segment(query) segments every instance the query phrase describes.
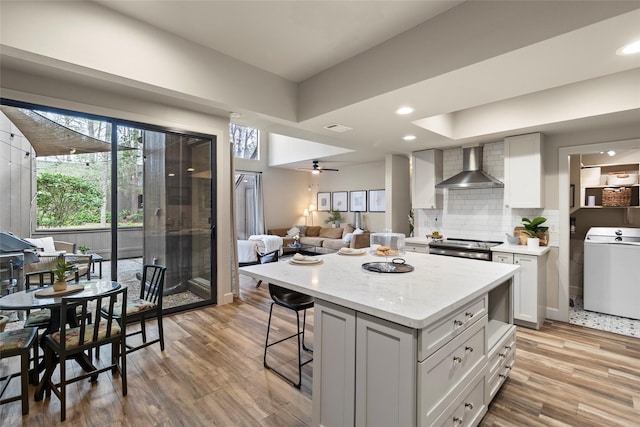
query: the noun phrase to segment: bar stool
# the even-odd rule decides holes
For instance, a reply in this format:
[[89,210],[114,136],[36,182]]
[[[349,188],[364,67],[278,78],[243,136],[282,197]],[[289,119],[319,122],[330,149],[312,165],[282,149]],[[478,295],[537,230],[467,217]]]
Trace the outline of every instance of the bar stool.
[[[263,361],[264,367],[271,370],[282,378],[291,383],[295,388],[301,388],[301,368],[313,360],[312,358],[302,363],[302,350],[312,353],[312,350],[306,347],[304,343],[304,335],[306,324],[306,310],[314,307],[314,300],[311,296],[294,291],[269,283],[269,291],[273,301],[271,305],[268,324]],[[272,346],[297,336],[298,360],[298,381],[296,382],[274,368],[267,364],[267,349]],[[269,344],[270,327],[274,304],[294,311],[296,312],[297,324],[297,333],[278,340]],[[303,311],[303,324],[301,331],[299,311]]]

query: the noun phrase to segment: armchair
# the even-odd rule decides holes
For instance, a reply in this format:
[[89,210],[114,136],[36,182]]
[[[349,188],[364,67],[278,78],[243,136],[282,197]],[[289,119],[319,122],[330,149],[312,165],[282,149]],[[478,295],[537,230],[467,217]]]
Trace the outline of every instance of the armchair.
[[[50,272],[55,266],[59,256],[64,256],[65,260],[73,264],[75,268],[74,271],[75,281],[78,282],[81,277],[86,275],[87,280],[90,280],[91,266],[91,255],[76,254],[76,243],[61,241],[54,241],[52,236],[36,239],[23,239],[34,245],[38,250],[37,254],[40,262],[25,265],[25,273],[28,282],[31,276],[38,276],[40,285],[44,280],[44,275]],[[73,279],[73,276],[68,279]]]

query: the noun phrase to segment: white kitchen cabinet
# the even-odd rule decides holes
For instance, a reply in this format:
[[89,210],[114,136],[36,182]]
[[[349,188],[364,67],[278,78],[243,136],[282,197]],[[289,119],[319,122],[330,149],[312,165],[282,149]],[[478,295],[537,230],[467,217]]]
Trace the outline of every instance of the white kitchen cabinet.
[[442,199],[443,195],[442,191],[435,188],[435,185],[442,181],[443,171],[443,162],[442,151],[435,149],[417,151],[412,153],[412,177],[411,181],[412,207],[415,209],[438,209],[442,207]]
[[[506,346],[515,349],[515,327],[513,323],[512,295],[513,289],[512,280],[508,280],[493,289],[443,316],[422,329],[407,327],[319,299],[315,300],[313,383],[313,426],[364,426],[371,427],[441,425],[478,426],[491,400],[506,378],[515,359],[514,350],[507,351]],[[491,354],[492,367],[487,366]]]
[[355,381],[356,311],[324,301],[316,301],[314,307],[314,334],[313,391],[314,401],[312,417],[314,426],[353,426],[355,415],[354,397],[355,393]]
[[356,324],[356,395],[355,401],[356,411],[355,426],[367,427],[416,426],[416,330],[358,312]]
[[546,317],[546,272],[547,252],[538,255],[534,255],[504,252],[493,252],[493,262],[519,265],[520,269],[516,274],[514,278],[514,322],[521,325],[539,329]]
[[535,133],[504,138],[504,200],[506,208],[542,208],[544,204],[544,179],[543,156],[543,134]]

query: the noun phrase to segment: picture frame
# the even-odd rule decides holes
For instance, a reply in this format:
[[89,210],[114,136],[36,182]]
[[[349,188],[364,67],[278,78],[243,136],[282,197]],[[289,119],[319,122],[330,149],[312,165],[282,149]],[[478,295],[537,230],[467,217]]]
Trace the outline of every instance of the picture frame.
[[369,204],[369,212],[385,212],[386,207],[385,192],[384,188],[379,190],[369,190],[368,194]]
[[332,210],[340,212],[348,212],[348,191],[340,191],[338,192],[333,192],[331,198],[332,196]]
[[318,192],[317,195],[317,211],[324,212],[322,211],[327,212],[331,210],[331,193],[329,192]]
[[349,211],[354,212],[367,212],[367,193],[366,189],[361,191],[349,191]]

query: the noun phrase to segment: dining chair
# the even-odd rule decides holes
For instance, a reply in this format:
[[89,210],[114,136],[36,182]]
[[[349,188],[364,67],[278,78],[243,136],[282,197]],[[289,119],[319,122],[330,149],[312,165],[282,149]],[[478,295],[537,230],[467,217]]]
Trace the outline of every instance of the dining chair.
[[[53,392],[61,401],[61,421],[65,421],[66,415],[67,385],[71,384],[86,378],[96,379],[98,374],[111,370],[113,375],[118,372],[121,379],[122,395],[127,396],[126,361],[126,335],[118,323],[114,313],[118,298],[126,300],[127,296],[127,286],[120,286],[119,288],[98,295],[82,297],[67,296],[62,298],[60,312],[60,330],[44,336],[46,370],[42,381],[46,386],[47,397]],[[93,350],[111,344],[111,360],[109,364],[98,367],[89,364],[92,368],[77,376],[68,378],[67,373],[66,361],[71,358],[79,360],[87,357],[85,353],[91,354]],[[92,304],[104,310],[104,318],[91,324],[88,323],[86,314]],[[68,326],[67,314],[69,309],[73,310],[76,306],[80,307],[81,316],[76,327]],[[53,375],[58,360],[59,362],[59,382],[54,382]],[[126,312],[119,318],[126,322]],[[36,400],[42,397],[37,395]]]
[[[0,359],[20,356],[20,372],[10,373],[4,376],[0,377],[0,404],[3,404],[21,400],[22,404],[22,415],[28,414],[29,410],[29,398],[28,394],[30,350],[33,349],[34,357],[34,369],[38,359],[37,328],[26,328],[8,331],[4,331],[4,323],[0,335]],[[8,387],[11,379],[20,377],[21,381],[21,389],[20,394],[10,397],[2,398]]]
[[[301,371],[303,366],[311,362],[312,358],[302,363],[302,350],[312,353],[312,350],[304,345],[304,337],[306,325],[306,311],[314,306],[314,298],[310,296],[269,283],[269,292],[273,301],[270,309],[263,360],[264,367],[271,370],[290,383],[297,388],[301,387],[302,378]],[[273,367],[267,364],[267,348],[297,336],[298,382],[291,379],[287,376]],[[295,311],[297,322],[297,332],[291,335],[273,342],[269,344],[269,339],[270,329],[274,304],[287,309]],[[300,328],[300,311],[303,311],[303,320],[302,331]]]
[[[161,351],[164,351],[163,319],[162,308],[162,304],[166,267],[158,265],[144,265],[140,285],[140,297],[126,301],[126,322],[125,322],[122,308],[122,304],[118,303],[115,309],[114,317],[122,327],[137,323],[140,323],[140,329],[126,334],[128,338],[139,334],[142,336],[142,344],[138,345],[127,344],[127,352],[129,353],[159,342]],[[157,317],[158,334],[158,338],[151,340],[147,340],[146,321],[154,317]],[[101,317],[106,315],[105,310],[101,310]]]

